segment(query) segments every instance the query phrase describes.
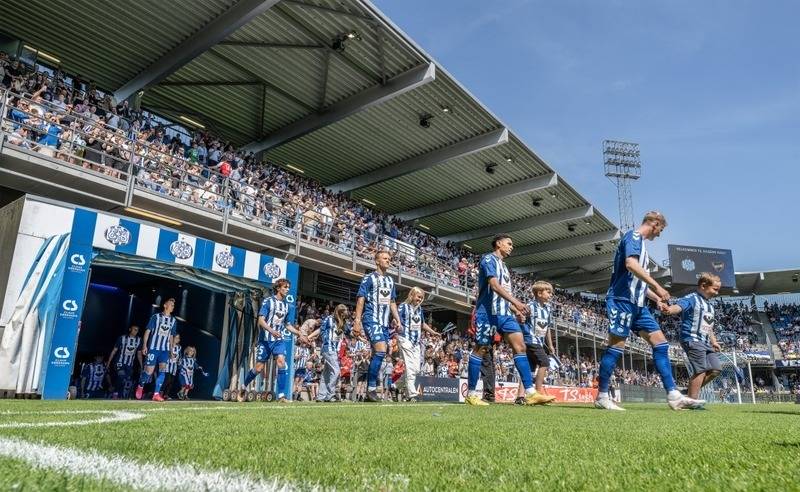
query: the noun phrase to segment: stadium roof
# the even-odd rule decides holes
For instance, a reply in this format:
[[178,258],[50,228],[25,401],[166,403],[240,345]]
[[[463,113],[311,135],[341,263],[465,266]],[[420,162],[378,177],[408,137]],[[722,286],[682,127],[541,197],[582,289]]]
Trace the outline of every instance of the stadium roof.
[[[177,0],[170,2],[103,2],[52,0],[0,3],[0,30],[59,59],[63,70],[97,82],[98,87],[123,99],[143,90],[142,107],[178,120],[186,117],[251,150],[260,151],[273,163],[298,167],[308,177],[417,224],[421,230],[469,246],[475,253],[489,250],[489,237],[498,232],[512,232],[517,250],[507,263],[516,269],[546,277],[601,270],[609,264],[618,229],[536,155],[518,136],[367,0]],[[93,22],[63,22],[77,17],[90,17]]]
[[[765,295],[795,293],[800,292],[800,268],[790,269],[765,271],[759,272],[735,272],[736,290],[724,294],[747,295]],[[611,272],[610,266],[597,272],[563,276],[557,280],[560,287],[577,290],[602,293],[607,290]],[[652,265],[651,275],[668,288],[672,288],[673,294],[677,294],[693,289],[688,286],[672,286],[671,269]]]

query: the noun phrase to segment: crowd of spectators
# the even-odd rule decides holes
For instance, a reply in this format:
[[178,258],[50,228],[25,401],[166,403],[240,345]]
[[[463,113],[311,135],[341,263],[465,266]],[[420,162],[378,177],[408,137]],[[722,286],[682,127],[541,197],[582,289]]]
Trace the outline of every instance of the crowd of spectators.
[[791,360],[800,359],[800,305],[794,304],[778,304],[776,303],[770,304],[765,300],[764,307],[764,311],[767,315],[778,339],[778,345],[782,352],[784,359]]
[[312,180],[274,165],[257,162],[253,153],[237,152],[232,144],[203,131],[180,135],[169,130],[170,125],[148,113],[132,110],[126,101],[118,104],[78,77],[70,79],[58,72],[51,76],[27,69],[18,61],[12,61],[0,53],[0,63],[3,67],[3,87],[10,91],[6,117],[11,120],[6,126],[9,143],[34,150],[115,178],[126,179],[130,168],[139,186],[203,207],[253,221],[289,234],[300,232],[308,239],[344,252],[354,250],[365,258],[371,258],[376,249],[389,247],[395,251],[395,260],[405,273],[435,280],[443,284],[467,289],[476,283],[476,260],[470,252],[438,239],[389,214],[375,210],[341,193],[334,193]]

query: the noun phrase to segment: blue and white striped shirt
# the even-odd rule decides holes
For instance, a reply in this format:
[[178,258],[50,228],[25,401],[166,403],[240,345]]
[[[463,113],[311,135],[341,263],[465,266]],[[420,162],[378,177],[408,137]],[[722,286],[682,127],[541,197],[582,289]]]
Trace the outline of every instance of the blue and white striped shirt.
[[106,373],[105,365],[101,362],[94,362],[85,365],[82,371],[82,377],[87,379],[85,391],[96,391],[101,390]]
[[406,303],[401,303],[398,307],[398,311],[401,323],[401,326],[399,335],[409,340],[415,346],[419,344],[421,336],[422,325],[424,321],[424,315],[421,305],[416,307]]
[[396,292],[393,279],[387,275],[381,275],[376,271],[367,275],[363,278],[359,288],[357,296],[365,298],[364,309],[362,315],[362,323],[377,324],[384,327],[388,327],[391,313],[390,306],[396,299]]
[[161,313],[153,314],[146,329],[150,332],[148,342],[148,350],[158,350],[165,351],[169,350],[170,338],[177,334],[176,321],[174,317],[165,315]]
[[710,339],[710,335],[714,332],[715,318],[715,307],[699,293],[695,292],[685,296],[677,301],[677,305],[681,306],[681,340],[685,342],[694,341],[698,341],[708,343]]
[[286,317],[288,313],[288,303],[284,300],[280,300],[273,296],[263,300],[258,316],[263,316],[267,324],[275,331],[281,332],[283,338],[277,338],[268,331],[262,329],[259,333],[259,342],[270,342],[282,339],[287,339],[292,335],[286,326]]
[[534,301],[528,304],[531,314],[527,318],[524,328],[523,337],[526,345],[545,346],[545,338],[548,330],[552,324],[551,309],[549,305]]
[[175,358],[170,358],[166,365],[166,373],[174,375],[177,374],[177,370],[181,356],[181,345],[176,343],[173,347],[172,353]]
[[320,328],[322,343],[322,353],[338,353],[344,335],[349,335],[351,329],[348,323],[345,322],[342,332],[337,332],[336,321],[334,315],[328,315],[323,321]]
[[492,277],[496,278],[500,285],[508,292],[512,292],[511,280],[509,272],[503,260],[494,254],[490,253],[485,255],[481,258],[479,270],[479,280],[478,285],[479,289],[476,308],[480,310],[484,310],[487,314],[502,316],[508,316],[513,315],[509,302],[497,294],[489,285],[489,281]]
[[141,338],[137,336],[132,337],[132,336],[123,335],[118,338],[116,346],[117,351],[116,356],[116,365],[119,367],[132,367],[134,363],[136,352],[140,349],[141,343]]
[[642,308],[645,304],[648,285],[628,271],[625,262],[628,257],[638,257],[638,264],[646,270],[649,259],[643,238],[639,232],[633,230],[627,232],[621,240],[616,252],[613,265],[613,270],[610,285],[606,296],[618,300],[624,300]]

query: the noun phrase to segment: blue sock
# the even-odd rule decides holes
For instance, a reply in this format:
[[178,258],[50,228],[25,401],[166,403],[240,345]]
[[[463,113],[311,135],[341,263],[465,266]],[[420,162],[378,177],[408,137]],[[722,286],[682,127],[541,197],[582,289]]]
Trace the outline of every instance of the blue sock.
[[150,378],[150,374],[144,371],[142,371],[140,375],[138,386],[143,386],[145,385],[149,382]]
[[245,388],[256,378],[257,374],[255,370],[251,369],[247,374],[244,381],[244,386]]
[[156,380],[154,391],[155,393],[159,393],[162,385],[165,378],[165,372],[159,372],[157,377]]
[[667,392],[673,391],[676,387],[673,377],[672,369],[668,354],[669,344],[667,341],[652,347],[653,357],[655,366],[662,380],[664,387]]
[[468,391],[475,391],[480,374],[480,371],[482,363],[482,358],[474,354],[470,354],[468,362]]
[[286,395],[287,389],[288,376],[288,372],[286,368],[279,368],[277,372],[277,389],[278,395]]
[[527,390],[533,386],[531,370],[529,362],[525,353],[514,354],[514,362],[524,388]]
[[614,347],[607,347],[600,361],[599,378],[599,384],[598,391],[602,393],[606,393],[609,391],[610,379],[620,357],[624,356],[624,350]]
[[369,391],[374,390],[377,388],[379,376],[379,372],[384,358],[386,353],[385,352],[375,351],[370,362],[368,374],[368,378],[367,385]]

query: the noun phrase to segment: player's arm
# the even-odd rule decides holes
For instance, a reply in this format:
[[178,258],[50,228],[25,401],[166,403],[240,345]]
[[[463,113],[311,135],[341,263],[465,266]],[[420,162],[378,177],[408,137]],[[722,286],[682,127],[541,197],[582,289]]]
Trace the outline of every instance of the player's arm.
[[286,323],[285,328],[290,332],[297,336],[300,341],[308,345],[309,341],[309,340],[307,336],[300,330],[293,325],[288,323]]
[[174,335],[170,335],[169,340],[168,349],[169,351],[169,355],[170,359],[174,359],[177,360],[177,356],[173,353],[174,345]]
[[316,323],[316,327],[307,337],[310,342],[316,340],[319,336],[321,332],[321,327],[322,323],[321,321],[317,321]]
[[721,345],[719,344],[717,339],[712,329],[709,335],[709,339],[711,347],[717,352],[721,352]]
[[266,321],[266,317],[263,315],[259,315],[258,320],[258,326],[262,329],[267,331],[275,337],[280,339],[281,334],[277,331],[272,328],[270,324]]
[[[147,355],[148,349],[147,350],[149,335],[150,337],[150,329],[149,325],[147,329],[146,329],[142,339],[142,346],[141,351],[140,353],[145,356]],[[141,364],[141,358],[140,360],[140,366]]]
[[118,350],[118,345],[115,345],[106,363],[106,367],[109,368]]
[[653,289],[660,300],[667,301],[670,297],[668,292],[657,282],[650,275],[639,263],[639,256],[628,256],[625,261],[626,269]]
[[545,340],[546,338],[546,345],[550,353],[549,355],[555,355],[555,351],[553,343],[550,329],[548,329],[546,333]]
[[678,304],[668,305],[662,303],[664,307],[660,309],[663,314],[671,315],[675,315],[680,314],[683,310],[683,308],[679,305]]
[[491,289],[501,297],[510,303],[512,311],[516,316],[524,316],[527,312],[527,306],[515,297],[503,287],[500,284],[495,276],[490,277],[488,282]]
[[402,326],[396,302],[397,301],[393,300],[390,303],[390,309],[392,316],[393,320],[396,324],[397,329],[398,328]]

